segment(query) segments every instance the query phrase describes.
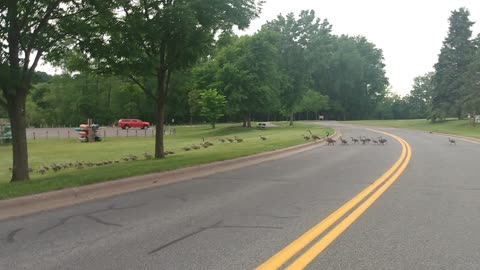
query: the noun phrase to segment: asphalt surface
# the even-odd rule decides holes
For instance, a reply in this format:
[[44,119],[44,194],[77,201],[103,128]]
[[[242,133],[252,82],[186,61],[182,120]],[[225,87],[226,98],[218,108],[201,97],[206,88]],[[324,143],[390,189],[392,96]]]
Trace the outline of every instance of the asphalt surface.
[[[389,137],[389,143],[384,146],[369,145],[325,146],[284,159],[264,163],[237,170],[79,205],[0,222],[0,269],[253,269],[322,220],[373,182],[392,166],[401,154],[401,145]],[[387,129],[381,129],[407,140],[413,151],[412,160],[400,178],[347,230],[309,265],[308,269],[480,269],[480,181],[478,166],[480,154],[480,145],[460,141],[450,146],[446,138],[433,134]],[[331,123],[346,137],[363,135],[376,138],[381,135],[360,127],[344,126]]]

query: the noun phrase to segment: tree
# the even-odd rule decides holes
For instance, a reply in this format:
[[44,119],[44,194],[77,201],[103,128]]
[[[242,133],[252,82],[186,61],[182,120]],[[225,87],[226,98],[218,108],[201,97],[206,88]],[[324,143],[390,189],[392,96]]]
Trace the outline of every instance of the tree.
[[26,102],[36,67],[42,57],[50,58],[61,53],[64,42],[72,36],[73,27],[66,27],[64,22],[69,21],[69,17],[74,16],[86,22],[91,18],[95,16],[91,6],[81,1],[70,0],[40,1],[14,0],[1,1],[0,8],[0,86],[3,95],[0,99],[0,106],[6,108],[12,127],[13,160],[11,181],[29,180],[28,165],[28,157],[26,133]]
[[165,106],[169,90],[170,79],[174,73],[192,66],[201,57],[207,55],[217,33],[230,30],[234,26],[244,30],[249,24],[250,20],[258,16],[263,1],[247,0],[233,0],[211,1],[207,4],[201,0],[179,0],[175,1],[155,0],[132,1],[112,0],[113,6],[102,12],[102,17],[94,23],[84,26],[76,49],[95,61],[90,61],[95,69],[127,77],[137,84],[155,104],[156,137],[155,142],[155,158],[164,158],[164,146],[163,127],[165,119]]
[[431,108],[431,97],[433,90],[433,84],[432,79],[434,74],[431,72],[421,76],[417,76],[414,80],[413,88],[408,96],[405,98],[409,108],[410,116],[409,118],[419,119],[429,117]]
[[480,60],[480,35],[474,40],[475,48],[475,54],[472,61],[467,68],[466,73],[462,76],[463,86],[461,92],[462,96],[461,101],[463,105],[462,108],[466,111],[470,112],[472,119],[472,125],[476,126],[475,117],[480,111]]
[[307,112],[307,121],[308,119],[308,113],[311,112],[317,113],[322,110],[327,110],[329,107],[329,100],[328,96],[324,96],[319,93],[315,91],[310,89],[304,95],[301,101],[299,106],[298,111],[302,111]]
[[205,90],[200,93],[200,98],[199,103],[201,115],[210,123],[213,129],[215,129],[215,126],[218,119],[223,116],[227,104],[226,97],[220,94],[214,88],[209,90]]
[[193,90],[188,93],[188,99],[190,118],[190,124],[193,124],[193,117],[200,114],[200,107],[199,103],[201,91],[199,90]]
[[435,73],[433,77],[434,88],[432,95],[432,112],[431,120],[434,121],[439,118],[443,118],[449,115],[455,115],[460,119],[462,114],[461,97],[462,81],[463,75],[466,71],[472,60],[474,49],[474,45],[471,39],[472,33],[471,28],[473,24],[469,18],[470,14],[468,10],[463,7],[458,10],[454,10],[449,19],[450,26],[448,34],[443,44],[438,61],[435,65]]
[[316,82],[317,87],[321,87],[334,103],[332,107],[334,113],[336,117],[344,120],[349,119],[364,119],[373,114],[378,103],[382,101],[386,93],[386,89],[388,84],[388,80],[385,75],[385,65],[383,62],[383,52],[363,37],[359,37],[339,36],[334,42],[328,64],[324,74],[317,74],[314,79]]
[[281,83],[281,100],[282,110],[290,117],[290,125],[293,125],[295,108],[297,107],[304,93],[308,88],[311,79],[309,66],[308,64],[306,51],[313,34],[321,28],[321,20],[315,17],[315,11],[302,11],[297,20],[292,12],[285,17],[280,15],[274,20],[266,23],[262,28],[264,30],[269,30],[280,34],[280,38],[277,46],[282,57],[279,65],[283,75],[278,79]]
[[278,63],[280,55],[275,45],[278,35],[268,31],[261,31],[252,36],[246,36],[239,39],[230,45],[223,48],[217,55],[214,61],[214,69],[210,70],[215,73],[209,86],[217,89],[226,96],[229,104],[229,113],[232,114],[240,113],[243,117],[244,121],[244,127],[251,127],[251,122],[252,114],[256,113],[265,112],[274,108],[279,103],[278,80]]

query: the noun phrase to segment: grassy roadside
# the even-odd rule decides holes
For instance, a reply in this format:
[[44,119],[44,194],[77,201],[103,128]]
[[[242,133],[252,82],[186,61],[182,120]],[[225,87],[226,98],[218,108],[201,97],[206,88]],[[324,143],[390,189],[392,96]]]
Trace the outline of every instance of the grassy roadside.
[[417,119],[413,120],[373,120],[351,121],[346,121],[342,123],[346,123],[360,125],[378,126],[409,129],[416,130],[449,134],[462,136],[475,138],[480,139],[480,125],[475,126],[477,127],[472,127],[468,120],[448,120],[441,122],[432,124],[431,122],[424,119]]
[[[8,183],[10,173],[8,169],[11,163],[11,146],[0,146],[0,199],[4,199],[96,183],[140,175],[171,170],[218,161],[226,160],[284,148],[305,143],[301,134],[307,134],[306,129],[311,129],[313,133],[323,137],[328,130],[332,134],[332,130],[314,126],[296,123],[294,127],[289,127],[280,122],[279,127],[264,130],[252,129],[247,129],[231,125],[219,125],[217,129],[213,130],[206,126],[178,127],[176,136],[166,136],[166,149],[176,153],[163,160],[146,160],[143,153],[152,153],[154,145],[154,139],[150,137],[144,138],[107,138],[104,142],[91,144],[80,144],[73,139],[53,140],[38,140],[29,142],[29,154],[30,166],[34,171],[31,175],[31,181],[19,183]],[[73,168],[63,169],[55,173],[50,170],[42,176],[38,171],[41,166],[49,166],[54,163],[63,164],[80,162],[85,163],[89,162],[94,163],[105,161],[120,161],[116,164],[87,167],[81,169]],[[185,152],[182,148],[202,143],[202,137],[215,144],[213,147]],[[239,143],[219,143],[218,138],[232,138],[237,136],[245,141]],[[133,161],[125,161],[121,159],[132,155],[137,156],[139,160]],[[268,139],[262,142],[260,135]]]

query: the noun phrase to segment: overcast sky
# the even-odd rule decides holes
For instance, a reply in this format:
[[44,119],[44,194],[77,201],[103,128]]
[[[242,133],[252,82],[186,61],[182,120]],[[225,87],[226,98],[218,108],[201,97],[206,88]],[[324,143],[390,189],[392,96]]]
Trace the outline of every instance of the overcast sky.
[[[280,13],[285,14],[291,12],[297,14],[304,9],[314,9],[318,17],[329,20],[332,25],[334,34],[363,35],[383,50],[385,59],[387,74],[393,90],[403,96],[410,91],[414,76],[421,75],[432,70],[435,63],[448,30],[448,18],[453,10],[462,7],[468,8],[471,13],[471,20],[478,23],[473,26],[474,35],[480,32],[480,0],[398,0],[394,1],[382,0],[297,0],[290,1],[284,0],[267,0],[260,19],[255,20],[247,32],[252,33],[259,29],[267,20],[272,20]],[[42,67],[38,70],[53,71],[48,67]]]
[[462,7],[468,8],[471,14],[470,20],[479,22],[473,26],[474,35],[480,32],[480,0],[379,0],[296,0],[292,1],[276,0],[267,0],[261,18],[253,22],[248,32],[253,32],[268,20],[272,20],[280,13],[285,14],[291,12],[297,14],[304,9],[314,9],[317,16],[323,19],[327,18],[333,26],[333,33],[338,34],[362,35],[382,49],[384,53],[387,75],[394,91],[402,95],[407,94],[411,89],[413,78],[432,70],[437,59],[443,41],[447,34],[448,28],[448,19],[452,10]]

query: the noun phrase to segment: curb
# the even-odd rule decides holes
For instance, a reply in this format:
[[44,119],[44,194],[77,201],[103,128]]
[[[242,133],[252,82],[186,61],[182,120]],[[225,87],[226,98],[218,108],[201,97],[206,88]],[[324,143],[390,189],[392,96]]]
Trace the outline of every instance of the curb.
[[[73,205],[98,199],[102,199],[149,188],[152,188],[202,177],[214,174],[242,168],[254,165],[262,162],[271,161],[295,155],[307,151],[312,150],[323,145],[324,140],[320,140],[316,142],[313,142],[249,156],[224,161],[220,161],[169,171],[139,176],[130,177],[118,180],[110,181],[73,188],[70,188],[10,199],[0,201],[0,220],[28,215],[39,212]],[[339,137],[340,135],[335,131],[330,137]]]

